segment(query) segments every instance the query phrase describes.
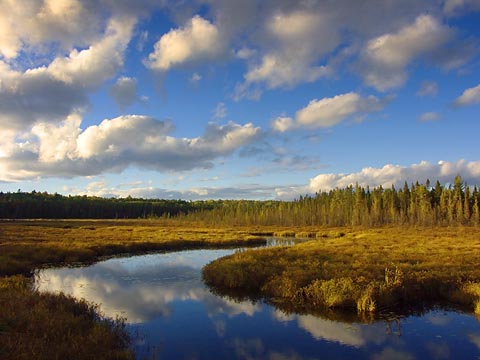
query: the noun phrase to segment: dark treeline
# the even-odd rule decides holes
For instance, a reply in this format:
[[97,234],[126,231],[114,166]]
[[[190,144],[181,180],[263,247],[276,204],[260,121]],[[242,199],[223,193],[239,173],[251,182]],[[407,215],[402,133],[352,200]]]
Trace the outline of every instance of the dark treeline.
[[320,192],[312,196],[303,196],[294,201],[214,200],[200,201],[168,200],[158,200],[127,198],[105,198],[81,196],[64,196],[37,192],[25,193],[0,193],[0,218],[91,218],[95,219],[166,217],[172,217],[201,222],[212,225],[267,225],[290,226],[347,226],[414,225],[480,225],[480,193],[477,187],[471,188],[457,175],[452,186],[443,186],[437,181],[434,186],[427,180],[425,184],[406,184],[401,189],[377,187],[370,189],[358,185]]
[[84,196],[66,196],[37,192],[27,193],[23,192],[9,193],[0,193],[0,218],[19,219],[43,218],[50,219],[99,219],[132,218],[165,217],[174,217],[194,211],[207,210],[213,207],[212,202],[206,201],[191,202],[182,200],[139,199],[130,197],[124,198],[107,198]]
[[312,225],[345,226],[415,225],[434,226],[455,225],[480,225],[480,193],[476,187],[472,189],[462,182],[461,176],[457,176],[452,186],[443,186],[437,181],[433,187],[428,179],[425,184],[414,183],[409,186],[406,182],[402,189],[377,187],[372,189],[366,188],[356,185],[341,189],[338,188],[327,192],[320,192],[313,196],[306,196],[290,202],[282,201],[224,201],[221,206],[217,206],[208,211],[204,211],[188,214],[189,218],[212,224],[253,225],[308,226]]

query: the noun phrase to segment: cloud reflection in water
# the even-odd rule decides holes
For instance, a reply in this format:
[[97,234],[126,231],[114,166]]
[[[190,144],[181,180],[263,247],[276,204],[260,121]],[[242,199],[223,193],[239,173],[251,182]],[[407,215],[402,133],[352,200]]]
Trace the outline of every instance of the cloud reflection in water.
[[[433,311],[421,317],[412,317],[394,322],[377,321],[367,324],[337,321],[306,314],[287,314],[261,302],[238,301],[213,295],[204,285],[201,278],[201,268],[210,261],[233,252],[235,250],[196,250],[176,253],[145,255],[126,258],[115,258],[86,267],[74,268],[46,269],[38,272],[35,284],[40,291],[62,292],[99,304],[103,314],[109,317],[124,316],[134,337],[133,343],[139,356],[148,357],[158,353],[161,358],[174,358],[219,359],[225,358],[258,359],[314,359],[323,357],[348,359],[419,358],[423,356],[441,358],[453,354],[461,347],[463,354],[468,349],[470,355],[480,351],[480,327],[473,317],[452,312]],[[465,323],[470,327],[465,336],[456,338],[456,344],[449,335],[465,328]],[[429,331],[436,336],[428,338]]]

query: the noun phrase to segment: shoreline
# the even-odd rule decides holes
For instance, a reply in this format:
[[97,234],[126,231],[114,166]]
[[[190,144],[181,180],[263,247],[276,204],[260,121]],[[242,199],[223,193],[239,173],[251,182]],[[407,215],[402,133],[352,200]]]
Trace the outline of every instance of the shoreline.
[[261,249],[250,250],[218,259],[203,268],[203,277],[208,286],[216,292],[233,297],[250,292],[272,304],[297,311],[317,312],[337,310],[355,312],[361,316],[379,313],[386,310],[391,311],[434,306],[441,303],[454,306],[465,307],[480,316],[480,272],[477,265],[480,260],[480,239],[475,228],[397,228],[391,227],[366,230],[346,230],[341,236],[335,231],[326,231],[322,237],[289,248]]
[[[28,312],[30,303],[36,303],[41,311],[32,315],[31,322],[36,323],[60,306],[66,309],[52,329],[41,330],[50,334],[69,333],[69,329],[84,321],[85,314],[93,314],[87,322],[92,329],[101,323],[116,340],[102,346],[106,354],[113,349],[122,354],[119,358],[132,358],[121,322],[101,318],[94,304],[83,305],[80,301],[62,295],[40,294],[28,286],[28,279],[18,274],[31,275],[36,268],[51,266],[86,265],[114,256],[131,256],[145,253],[261,245],[267,236],[289,237],[293,236],[307,240],[294,246],[256,249],[249,249],[214,261],[203,269],[204,280],[212,288],[232,290],[246,290],[255,292],[274,305],[287,310],[313,313],[325,310],[337,314],[346,309],[367,320],[385,306],[394,307],[398,304],[409,306],[418,301],[417,294],[427,294],[430,299],[448,300],[453,304],[464,306],[476,313],[480,314],[480,271],[476,266],[480,261],[480,238],[475,227],[400,227],[396,226],[372,228],[322,227],[238,226],[223,227],[205,226],[199,223],[173,220],[30,220],[0,221],[0,299],[12,312],[0,316],[0,344],[1,354],[13,354],[19,349],[11,345],[22,329],[15,328],[15,314]],[[47,350],[64,349],[63,343],[82,341],[75,337],[69,339],[49,339]],[[26,354],[39,348],[30,348],[28,338],[36,339],[41,334],[29,333],[18,340],[25,346],[21,350]],[[90,349],[96,355],[97,349]]]

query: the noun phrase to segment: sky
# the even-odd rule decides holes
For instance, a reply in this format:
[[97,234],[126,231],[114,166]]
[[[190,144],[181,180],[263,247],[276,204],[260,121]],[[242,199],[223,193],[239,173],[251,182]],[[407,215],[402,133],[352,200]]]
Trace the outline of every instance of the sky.
[[389,187],[428,179],[448,184],[459,174],[470,185],[480,185],[480,0],[330,0],[182,0],[0,0],[0,191],[38,191],[74,195],[184,199],[287,199],[354,184]]

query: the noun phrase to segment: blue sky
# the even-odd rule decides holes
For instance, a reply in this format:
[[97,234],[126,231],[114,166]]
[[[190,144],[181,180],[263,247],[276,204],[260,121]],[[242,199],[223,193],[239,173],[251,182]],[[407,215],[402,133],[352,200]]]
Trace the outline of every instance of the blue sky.
[[38,191],[105,196],[128,196],[194,199],[291,199],[302,194],[355,184],[388,186],[429,179],[448,183],[459,173],[470,185],[480,184],[480,161],[478,138],[480,131],[480,0],[413,1],[345,0],[341,1],[205,0],[176,2],[164,0],[33,0],[20,2],[5,0],[0,5],[0,191]]

